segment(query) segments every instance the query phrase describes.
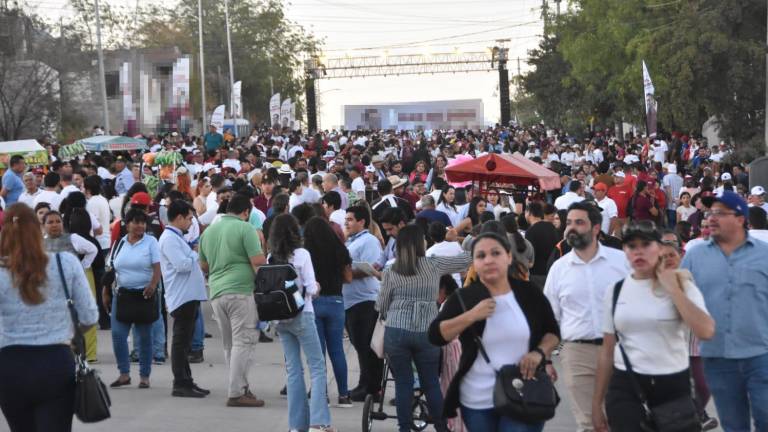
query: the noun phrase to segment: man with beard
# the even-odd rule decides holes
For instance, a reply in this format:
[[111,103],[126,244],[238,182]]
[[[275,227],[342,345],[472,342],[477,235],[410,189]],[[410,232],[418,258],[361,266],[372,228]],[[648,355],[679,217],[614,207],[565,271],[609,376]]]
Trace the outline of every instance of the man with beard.
[[578,202],[570,205],[566,218],[565,239],[573,249],[552,265],[545,283],[544,292],[550,302],[556,318],[560,325],[563,343],[561,352],[564,380],[572,403],[571,409],[577,422],[579,431],[592,431],[592,398],[599,350],[602,340],[603,301],[606,291],[612,289],[615,283],[628,275],[631,269],[622,251],[601,245],[598,241],[602,220],[601,209],[592,202]]

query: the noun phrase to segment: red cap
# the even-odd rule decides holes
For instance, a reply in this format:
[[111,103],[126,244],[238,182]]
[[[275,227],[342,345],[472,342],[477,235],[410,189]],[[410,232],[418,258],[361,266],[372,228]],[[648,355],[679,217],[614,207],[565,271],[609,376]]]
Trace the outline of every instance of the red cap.
[[597,191],[597,190],[606,191],[608,190],[608,188],[606,184],[601,182],[599,182],[594,185],[593,189]]
[[149,195],[145,192],[136,192],[132,197],[130,202],[132,205],[149,206],[151,203],[151,199]]

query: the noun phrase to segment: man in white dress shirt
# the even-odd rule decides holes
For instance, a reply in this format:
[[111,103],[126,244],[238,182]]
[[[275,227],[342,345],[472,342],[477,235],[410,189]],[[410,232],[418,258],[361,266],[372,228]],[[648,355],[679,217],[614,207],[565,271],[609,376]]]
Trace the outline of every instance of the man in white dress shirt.
[[592,401],[599,348],[602,343],[602,331],[603,301],[606,290],[611,289],[615,283],[628,275],[631,269],[623,252],[600,245],[597,238],[601,228],[602,217],[600,208],[587,201],[571,204],[566,218],[565,239],[573,249],[554,263],[547,276],[544,292],[550,302],[556,318],[560,324],[563,346],[561,353],[564,380],[571,404],[571,408],[580,432],[592,431]]
[[569,191],[559,197],[555,200],[554,205],[558,210],[567,210],[571,204],[584,200],[584,185],[581,181],[577,180],[572,180],[569,185]]

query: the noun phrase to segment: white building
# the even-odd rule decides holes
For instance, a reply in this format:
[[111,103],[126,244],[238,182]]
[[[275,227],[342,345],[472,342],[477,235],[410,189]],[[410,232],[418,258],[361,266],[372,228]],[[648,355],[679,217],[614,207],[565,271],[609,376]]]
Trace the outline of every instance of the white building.
[[348,130],[365,129],[371,130],[384,129],[392,129],[409,130],[483,128],[484,122],[483,103],[481,99],[430,101],[397,103],[387,103],[360,105],[343,105],[344,128]]

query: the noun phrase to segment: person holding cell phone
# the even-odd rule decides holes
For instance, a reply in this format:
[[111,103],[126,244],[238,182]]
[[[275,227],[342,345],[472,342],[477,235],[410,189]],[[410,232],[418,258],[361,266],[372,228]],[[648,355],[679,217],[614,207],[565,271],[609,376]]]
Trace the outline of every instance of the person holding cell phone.
[[[698,339],[709,340],[715,335],[715,323],[706,308],[703,297],[690,272],[666,266],[661,233],[651,221],[642,221],[628,224],[622,231],[623,248],[633,272],[606,291],[603,303],[603,342],[598,359],[598,367],[592,406],[592,419],[595,431],[642,431],[646,420],[643,405],[654,407],[691,397],[688,340],[689,328]],[[691,432],[701,430],[696,409],[690,399]]]

